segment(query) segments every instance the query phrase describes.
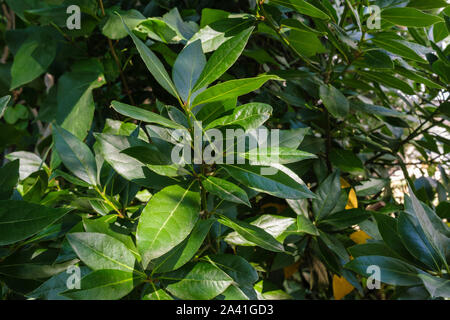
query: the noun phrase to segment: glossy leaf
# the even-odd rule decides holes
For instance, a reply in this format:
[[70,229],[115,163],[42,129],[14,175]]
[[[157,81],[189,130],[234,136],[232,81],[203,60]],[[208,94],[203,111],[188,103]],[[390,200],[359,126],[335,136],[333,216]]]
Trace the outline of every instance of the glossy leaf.
[[234,179],[257,191],[266,193],[278,197],[288,199],[293,199],[314,198],[314,195],[299,178],[285,173],[279,170],[275,174],[269,175],[263,175],[260,166],[244,165],[221,165]]
[[205,300],[212,299],[226,290],[232,283],[233,279],[220,269],[212,264],[204,262],[199,262],[193,265],[188,265],[174,272],[164,274],[161,279],[168,282],[166,289],[172,294],[180,299],[199,300]]
[[361,275],[367,277],[371,275],[367,273],[367,267],[374,265],[379,267],[380,269],[381,282],[394,285],[409,286],[420,285],[422,282],[419,275],[424,273],[422,271],[400,260],[394,258],[378,256],[368,256],[364,257],[359,257],[352,260],[344,266],[349,269]]
[[195,91],[207,86],[216,80],[232,66],[238,58],[242,52],[253,30],[252,26],[223,43],[212,55],[209,59],[193,89]]
[[209,177],[201,182],[203,187],[209,192],[217,196],[222,199],[232,202],[237,203],[244,204],[251,207],[248,197],[245,191],[241,189],[241,188],[230,182],[219,178],[213,177]]
[[320,97],[323,103],[329,112],[335,117],[340,118],[344,117],[348,114],[349,110],[349,103],[345,96],[337,89],[330,85],[321,85],[320,88]]
[[183,101],[193,100],[196,96],[191,96],[192,90],[206,64],[206,59],[203,53],[200,39],[186,46],[179,54],[174,64],[172,74],[174,83]]
[[191,105],[194,106],[213,102],[218,101],[228,100],[254,91],[260,88],[263,84],[269,80],[281,80],[277,76],[269,75],[262,75],[252,78],[247,78],[227,81],[218,84],[209,88],[197,95]]
[[150,264],[153,273],[162,273],[175,270],[181,267],[188,262],[195,254],[201,246],[215,220],[213,219],[206,220],[198,220],[190,234],[185,240],[168,252],[160,257],[153,260]]
[[174,84],[168,74],[163,65],[157,56],[129,29],[122,18],[123,24],[127,32],[132,39],[142,59],[150,72],[154,77],[157,82],[168,92],[175,97],[179,99],[179,96]]
[[241,126],[246,130],[258,128],[261,125],[269,118],[272,112],[272,107],[269,105],[261,103],[250,103],[237,107],[236,107],[231,115],[220,118],[210,123],[205,129],[206,130],[217,127],[228,126]]
[[71,209],[60,208],[56,209],[46,207],[36,204],[13,200],[0,200],[0,231],[1,235],[0,240],[0,245],[5,245],[14,243],[25,239],[43,230],[61,218],[68,213]]
[[69,132],[62,128],[55,125],[53,128],[55,146],[59,156],[64,164],[75,176],[92,185],[97,185],[97,169],[94,157],[89,148],[80,140]]
[[260,165],[270,165],[274,163],[286,164],[300,161],[308,159],[313,159],[318,157],[313,154],[299,150],[285,147],[270,147],[268,148],[258,148],[250,150],[244,153],[240,153],[239,156],[251,160],[251,162]]
[[125,271],[130,273],[134,270],[136,258],[123,243],[105,234],[92,232],[78,232],[68,234],[67,238],[73,249],[81,260],[93,270],[109,269]]
[[403,26],[412,27],[427,27],[442,21],[440,17],[430,14],[428,14],[414,8],[390,8],[383,10],[381,14],[381,18],[386,20],[394,24]]
[[119,113],[130,118],[143,121],[147,123],[156,123],[162,125],[166,127],[177,129],[183,129],[184,127],[162,116],[147,110],[129,105],[116,101],[112,101],[110,106]]
[[329,17],[326,13],[322,11],[306,1],[302,0],[270,0],[270,3],[278,4],[287,7],[291,8],[299,12],[300,13],[314,17],[327,20]]
[[252,225],[241,221],[234,221],[224,216],[220,216],[218,221],[222,224],[231,228],[237,232],[240,236],[249,241],[267,250],[277,252],[284,252],[284,246],[274,238],[268,233],[262,229],[258,227]]
[[198,192],[175,185],[163,189],[152,197],[144,209],[140,218],[136,235],[137,241],[137,245],[142,257],[144,266],[146,266],[150,260],[157,258],[168,252],[185,239],[193,229],[195,224],[198,219],[200,211],[200,196]]
[[82,278],[80,284],[81,288],[63,292],[62,295],[75,300],[116,300],[122,298],[132,291],[135,285],[140,284],[138,283],[144,279],[138,278],[132,273],[118,270],[101,269],[103,270],[97,270],[89,274]]

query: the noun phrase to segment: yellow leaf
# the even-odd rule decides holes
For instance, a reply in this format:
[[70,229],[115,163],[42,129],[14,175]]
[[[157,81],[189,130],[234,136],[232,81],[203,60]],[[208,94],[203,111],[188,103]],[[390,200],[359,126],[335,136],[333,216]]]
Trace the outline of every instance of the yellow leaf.
[[346,180],[341,177],[340,179],[341,187],[342,188],[348,188],[352,186],[346,181]]
[[352,292],[354,288],[344,277],[336,276],[338,275],[333,275],[333,293],[335,300],[340,300],[348,294]]
[[350,239],[354,241],[354,242],[358,244],[362,244],[367,242],[368,241],[366,240],[371,238],[368,234],[361,230],[355,232],[351,234],[350,235]]
[[346,210],[350,209],[354,209],[358,208],[358,202],[355,190],[352,188],[349,193],[348,201],[347,204],[345,208]]
[[286,267],[283,269],[284,273],[285,280],[286,279],[288,279],[292,277],[298,270],[300,263],[300,261],[297,262],[291,265]]

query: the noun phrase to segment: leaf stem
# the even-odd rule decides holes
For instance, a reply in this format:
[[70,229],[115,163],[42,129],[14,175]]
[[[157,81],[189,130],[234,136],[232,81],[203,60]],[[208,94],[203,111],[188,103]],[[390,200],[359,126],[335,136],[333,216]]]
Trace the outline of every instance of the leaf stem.
[[110,207],[114,208],[113,209],[121,219],[125,218],[122,212],[118,209],[116,205],[110,201],[103,191],[100,190],[98,186],[94,186],[94,188],[102,198],[106,204],[107,203]]

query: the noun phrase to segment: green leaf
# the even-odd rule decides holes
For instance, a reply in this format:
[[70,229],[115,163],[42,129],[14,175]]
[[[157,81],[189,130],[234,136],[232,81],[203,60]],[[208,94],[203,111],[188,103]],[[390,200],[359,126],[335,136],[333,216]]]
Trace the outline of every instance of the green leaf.
[[133,34],[122,19],[123,24],[127,32],[131,37],[142,59],[150,72],[154,77],[157,82],[168,92],[172,95],[179,100],[179,96],[174,84],[173,83],[163,65],[157,56],[140,40],[137,36]]
[[448,255],[450,248],[450,238],[443,232],[448,232],[448,227],[442,223],[442,221],[435,213],[430,210],[427,212],[421,204],[409,186],[409,194],[411,199],[413,211],[420,225],[432,247],[438,252],[440,257],[443,264],[447,266],[446,258]]
[[347,249],[353,258],[363,256],[383,256],[395,258],[400,258],[400,256],[394,252],[381,241],[376,242],[369,242],[362,244],[358,244]]
[[0,98],[0,119],[2,118],[6,109],[11,98],[11,96],[9,95],[5,96]]
[[237,232],[241,237],[267,250],[275,252],[284,252],[284,246],[279,242],[271,235],[262,229],[253,225],[240,221],[234,221],[227,217],[220,214],[218,221],[222,224],[231,228]]
[[291,8],[299,12],[300,13],[313,17],[326,20],[330,19],[330,17],[324,12],[317,8],[311,4],[303,0],[270,0],[270,3],[281,5],[286,7]]
[[189,236],[178,245],[168,252],[160,257],[150,262],[150,266],[153,272],[158,273],[162,273],[172,271],[178,269],[188,262],[195,255],[202,244],[215,220],[216,219],[209,219],[205,220],[198,220]]
[[[371,51],[364,52],[363,57],[364,66],[366,66],[372,69],[393,69],[394,65],[391,59],[387,53],[381,50],[369,50]],[[358,64],[358,61],[355,61],[356,64]]]
[[228,254],[219,254],[217,255],[208,256],[206,259],[213,263],[221,269],[231,277],[235,282],[241,286],[252,285],[258,280],[258,274],[253,266],[246,260],[240,256]]
[[206,130],[217,127],[226,126],[240,126],[246,130],[258,128],[260,126],[266,121],[267,121],[272,113],[272,108],[270,105],[262,103],[248,103],[235,108],[232,114],[227,116],[222,117],[210,123],[205,129]]
[[83,277],[80,282],[81,288],[63,292],[61,295],[76,300],[118,300],[125,296],[132,291],[132,289],[145,279],[141,277],[136,277],[133,273],[119,270],[114,270],[105,269],[101,270],[97,270]]
[[337,256],[341,261],[341,263],[345,263],[349,261],[350,259],[349,255],[345,247],[341,241],[338,238],[331,234],[319,230],[320,238],[319,238],[321,242]]
[[396,219],[381,213],[372,212],[372,214],[375,219],[380,233],[386,245],[397,254],[404,259],[408,261],[414,261],[414,259],[404,245],[402,241],[398,232],[397,221]]
[[162,275],[160,279],[167,283],[166,289],[172,294],[180,299],[191,300],[207,300],[212,299],[226,290],[232,283],[233,279],[220,269],[212,264],[204,262],[197,262],[199,263],[187,265],[179,270]]
[[13,189],[17,184],[19,180],[19,160],[15,160],[6,164],[0,168],[0,200],[6,200],[10,198],[13,193]]
[[272,75],[262,75],[252,78],[247,78],[227,81],[218,84],[209,88],[197,95],[193,102],[192,101],[192,106],[195,106],[207,103],[218,101],[228,100],[254,91],[261,87],[263,84],[269,80],[280,80],[280,78],[276,76]]
[[284,291],[280,289],[274,284],[267,280],[262,280],[255,284],[254,288],[258,293],[261,298],[258,297],[258,299],[273,300],[288,300],[292,299],[292,297]]
[[53,179],[60,177],[64,178],[67,181],[73,184],[84,187],[88,187],[92,184],[86,182],[71,175],[58,169],[57,169],[55,170],[54,170],[48,179],[50,180]]
[[57,100],[56,123],[73,134],[81,140],[85,138],[91,128],[95,109],[95,105],[92,91],[102,86],[106,83],[102,70],[103,68],[99,61],[94,59],[80,61],[71,67],[72,71],[64,73],[58,80],[57,93]]
[[94,134],[99,145],[100,153],[104,158],[114,169],[118,173],[126,179],[137,183],[145,181],[146,177],[144,164],[134,158],[123,153],[121,151],[144,143],[137,139],[131,137],[107,134]]
[[227,41],[241,32],[254,25],[255,21],[254,16],[246,15],[244,17],[240,17],[224,19],[218,20],[213,22],[209,25],[204,26],[196,33],[192,37],[188,42],[188,44],[200,39],[202,44],[203,52],[206,53],[217,50],[223,43]]
[[[66,269],[79,261],[76,259],[61,263],[54,263],[54,259],[55,257],[54,252],[40,249],[38,248],[31,248],[29,249],[23,249],[18,252],[16,252],[6,258],[0,265],[0,276],[4,279],[9,279],[13,278],[17,279],[38,280],[39,284],[43,282],[39,279],[46,279],[67,270]],[[31,290],[26,291],[30,292]]]
[[173,66],[172,75],[174,83],[181,97],[184,102],[195,100],[195,95],[191,96],[192,90],[206,64],[206,59],[201,46],[201,41],[198,40],[187,45],[179,54]]
[[19,50],[15,53],[13,64],[11,68],[11,91],[19,87],[32,81],[44,73],[56,57],[57,45],[53,31],[50,27],[43,27],[33,31],[21,45]]
[[447,7],[449,3],[445,0],[435,0],[431,1],[427,0],[410,0],[407,6],[410,7],[416,8],[421,10],[425,10],[438,8]]
[[156,123],[164,126],[169,128],[178,129],[185,129],[183,126],[162,116],[147,110],[133,106],[129,105],[116,101],[111,101],[111,107],[119,113],[130,118],[143,121],[147,123]]
[[358,174],[362,174],[365,172],[364,167],[362,162],[353,152],[349,150],[337,149],[333,149],[330,153],[329,157],[332,164],[340,169],[341,171],[351,173],[356,175]]
[[279,133],[279,146],[282,147],[293,149],[297,149],[303,141],[306,135],[310,134],[310,128],[295,128],[297,129],[285,130],[280,130]]
[[133,273],[135,266],[136,258],[122,242],[106,234],[90,232],[76,232],[74,233],[70,233],[66,236],[71,246],[81,260],[93,270],[110,269],[125,271],[129,273]]
[[416,221],[414,221],[410,215],[404,212],[401,212],[398,218],[398,233],[408,251],[416,258],[435,271],[439,271],[441,268],[439,253],[431,246],[424,233]]
[[24,180],[26,178],[31,174],[37,171],[42,167],[45,167],[45,164],[41,158],[37,155],[31,152],[23,151],[18,151],[16,152],[10,153],[5,156],[8,160],[13,161],[18,159],[20,164],[19,168],[19,172],[20,180]]
[[362,184],[355,187],[355,188],[357,195],[362,197],[375,194],[379,192],[387,185],[388,181],[387,179],[380,179],[372,178],[368,180],[363,182],[362,183]]
[[126,228],[119,225],[117,221],[118,217],[115,215],[108,215],[95,219],[83,219],[83,225],[86,231],[86,232],[99,233],[105,234],[114,238],[118,240],[124,244],[135,256],[139,258],[139,254],[133,241],[131,237],[130,231]]
[[323,219],[329,215],[337,205],[341,195],[340,172],[337,170],[330,175],[321,183],[316,191],[317,198],[312,201],[312,207],[316,220],[320,220]]
[[194,92],[208,85],[216,80],[232,66],[241,54],[254,28],[255,27],[250,27],[223,43],[211,56],[201,74],[192,91]]
[[414,95],[415,93],[414,89],[406,82],[388,74],[379,72],[372,71],[370,72],[358,71],[359,75],[360,74],[364,77],[372,81],[379,83],[388,87],[398,89],[405,93],[410,95]]
[[349,110],[349,103],[346,97],[337,89],[331,85],[320,85],[320,97],[323,103],[327,109],[334,117],[339,118],[343,118],[348,114]]
[[317,54],[327,52],[317,35],[309,31],[300,30],[292,29],[289,33],[288,41],[298,52],[307,57],[311,57]]
[[232,202],[246,205],[249,207],[251,207],[248,197],[245,191],[240,188],[234,184],[228,181],[219,178],[213,177],[209,177],[201,182],[203,187],[209,192],[215,195],[224,200]]
[[219,20],[226,19],[230,14],[229,12],[222,10],[217,9],[203,8],[201,13],[201,17],[200,26],[202,28],[214,22]]
[[297,232],[311,234],[309,235],[319,236],[319,232],[316,226],[306,217],[302,215],[298,215],[297,218]]
[[147,144],[145,145],[140,145],[128,148],[122,151],[121,152],[134,158],[145,164],[158,165],[167,165],[172,164],[171,160],[167,156],[167,155],[163,153],[153,144]]
[[124,30],[121,18],[128,28],[132,30],[142,21],[145,20],[145,16],[144,16],[138,11],[133,9],[126,11],[120,10],[116,11],[121,15],[119,16],[112,10],[107,10],[107,16],[105,24],[101,27],[102,34],[109,38],[114,40],[118,40],[123,38],[127,36],[127,32]]
[[163,43],[177,43],[181,40],[176,31],[168,24],[162,19],[157,17],[150,17],[140,23],[135,29],[141,33],[146,33],[148,37],[154,40],[159,41]]
[[319,222],[318,225],[319,228],[328,230],[335,231],[341,230],[351,226],[356,225],[370,217],[370,213],[364,210],[360,209],[349,209],[351,210],[346,210],[331,214],[324,219]]
[[413,286],[423,284],[418,274],[424,274],[421,270],[414,267],[413,266],[395,258],[379,256],[367,256],[363,257],[357,257],[345,265],[345,268],[349,269],[365,277],[372,275],[367,273],[367,268],[374,265],[380,267],[380,281],[388,284],[400,286]]
[[[294,218],[268,214],[264,214],[259,216],[255,219],[251,219],[250,225],[257,227],[265,231],[279,242],[282,243],[288,234],[296,232],[295,222]],[[230,244],[240,246],[255,246],[256,244],[243,237],[237,232],[233,232],[226,235],[225,241]]]
[[167,292],[162,289],[151,288],[152,291],[150,292],[146,292],[142,298],[142,300],[174,300]]
[[423,63],[427,63],[426,62],[417,51],[414,47],[411,46],[409,42],[396,39],[385,39],[380,37],[372,39],[373,43],[378,46],[392,53],[411,60]]
[[403,113],[392,109],[376,105],[368,104],[363,103],[358,101],[353,101],[351,104],[351,108],[361,112],[364,112],[371,115],[376,115],[388,117],[394,117],[403,118],[407,115]]
[[274,163],[286,164],[300,161],[308,159],[313,159],[318,157],[313,154],[306,152],[298,150],[285,147],[274,147],[272,148],[258,148],[250,150],[244,153],[238,153],[239,156],[250,160],[252,164],[265,165],[270,165]]
[[278,170],[274,175],[263,175],[263,167],[252,165],[221,165],[233,178],[247,186],[259,192],[263,192],[280,198],[289,199],[293,199],[314,198],[314,194],[310,191],[301,179],[293,173],[288,174],[280,170]]
[[189,235],[198,219],[200,211],[200,193],[174,185],[165,188],[154,195],[152,197],[142,212],[137,229],[136,235],[138,248],[143,260],[144,267],[148,264],[150,260],[157,258],[168,252],[185,239]]
[[250,298],[239,288],[235,285],[232,284],[219,296],[215,299],[218,300],[250,300]]
[[54,141],[56,150],[65,166],[77,177],[86,182],[92,185],[97,185],[97,169],[95,159],[90,149],[81,141],[75,136],[61,127],[54,125],[53,128]]
[[205,126],[226,112],[227,112],[236,107],[237,99],[235,98],[225,101],[219,101],[199,106],[197,106],[201,108],[196,115],[196,119],[203,122]]
[[146,142],[134,137],[128,136],[122,136],[106,134],[94,134],[99,144],[100,152],[106,162],[110,164],[118,174],[124,178],[137,184],[154,188],[160,189],[170,184],[174,184],[178,182],[177,180],[160,176],[148,169],[143,163],[132,157],[121,152],[131,147],[142,146],[146,146]]
[[0,241],[0,245],[8,245],[25,239],[43,230],[61,218],[71,210],[69,209],[61,208],[55,209],[23,201],[7,200],[0,200],[0,232],[1,236]]
[[[54,300],[68,300],[68,298],[60,294],[67,290],[67,282],[71,276],[71,274],[66,272],[61,272],[46,281],[36,289],[26,295],[27,297],[35,299]],[[80,275],[83,277],[91,271],[88,267],[80,267]]]
[[412,71],[404,68],[398,67],[396,67],[395,70],[397,73],[401,75],[418,83],[422,83],[428,87],[430,88],[443,89],[444,89],[441,85],[420,74],[419,71]]
[[443,298],[449,298],[450,296],[450,280],[432,276],[427,274],[420,274],[419,276],[422,280],[425,287],[430,294],[432,298],[442,297]]
[[439,22],[444,21],[439,17],[434,15],[428,14],[414,8],[402,7],[404,8],[392,8],[384,9],[381,13],[381,18],[386,20],[394,24],[402,26],[413,27],[427,27]]

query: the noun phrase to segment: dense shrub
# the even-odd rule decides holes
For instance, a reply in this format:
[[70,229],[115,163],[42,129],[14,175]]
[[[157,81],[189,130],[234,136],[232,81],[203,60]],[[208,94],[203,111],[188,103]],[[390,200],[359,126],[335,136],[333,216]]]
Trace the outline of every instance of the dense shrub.
[[[450,10],[445,0],[326,0],[210,1],[7,0],[2,1],[0,85],[0,225],[0,286],[2,299],[441,299],[450,297],[449,194],[449,101],[450,53],[447,46],[450,27]],[[266,146],[255,148],[255,135],[265,128],[280,136],[270,135]],[[181,150],[185,162],[173,160]],[[229,129],[234,129],[237,139],[230,140]]]

